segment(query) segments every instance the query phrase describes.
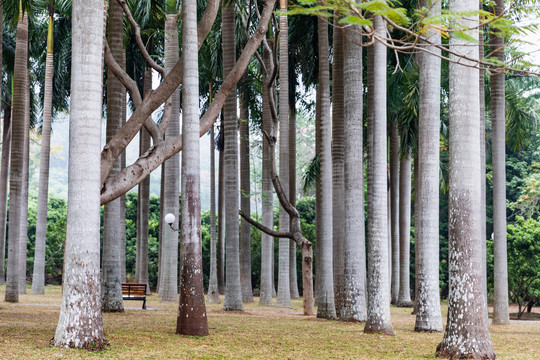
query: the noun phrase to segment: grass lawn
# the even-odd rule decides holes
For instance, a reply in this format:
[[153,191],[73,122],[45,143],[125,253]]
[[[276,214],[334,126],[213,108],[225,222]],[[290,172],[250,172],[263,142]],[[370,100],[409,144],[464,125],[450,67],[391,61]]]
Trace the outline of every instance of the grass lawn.
[[[54,335],[60,310],[61,290],[60,286],[47,286],[45,296],[20,295],[19,304],[3,303],[5,286],[0,286],[0,359],[74,359],[95,358],[120,359],[328,359],[429,359],[434,357],[435,349],[443,334],[415,333],[413,329],[415,319],[410,310],[392,307],[392,320],[396,336],[363,335],[363,324],[346,323],[318,319],[301,315],[301,300],[293,300],[293,309],[284,309],[246,304],[244,313],[222,311],[221,305],[207,304],[210,335],[202,338],[178,336],[174,333],[176,326],[177,303],[160,303],[157,294],[147,298],[147,311],[139,310],[142,302],[134,301],[125,302],[126,313],[104,314],[105,334],[111,345],[107,350],[95,353],[78,350],[51,348],[48,343]],[[508,326],[491,326],[490,331],[498,359],[540,359],[540,321],[514,321]],[[446,318],[446,307],[442,315]]]

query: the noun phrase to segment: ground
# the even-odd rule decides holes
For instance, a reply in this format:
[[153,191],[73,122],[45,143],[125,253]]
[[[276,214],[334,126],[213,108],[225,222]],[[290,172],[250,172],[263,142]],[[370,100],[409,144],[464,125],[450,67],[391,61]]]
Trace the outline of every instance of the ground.
[[[3,303],[5,286],[0,286],[0,359],[79,359],[94,358],[117,359],[245,359],[422,359],[434,358],[435,349],[443,334],[414,333],[414,318],[411,314],[411,309],[392,307],[392,320],[396,336],[363,335],[363,325],[318,319],[301,315],[301,300],[293,300],[293,309],[282,309],[245,304],[246,313],[222,311],[221,305],[207,304],[210,335],[202,338],[175,335],[177,303],[160,303],[156,295],[148,296],[147,305],[150,310],[140,310],[141,301],[125,301],[126,313],[104,314],[104,319],[106,335],[111,344],[107,350],[95,353],[78,350],[57,349],[49,346],[49,341],[54,335],[60,310],[61,288],[57,286],[47,286],[45,296],[21,295],[19,304]],[[513,321],[507,326],[490,326],[490,332],[498,359],[540,359],[540,321]],[[446,308],[443,304],[443,313],[446,317]],[[540,309],[535,308],[535,313],[540,313]]]

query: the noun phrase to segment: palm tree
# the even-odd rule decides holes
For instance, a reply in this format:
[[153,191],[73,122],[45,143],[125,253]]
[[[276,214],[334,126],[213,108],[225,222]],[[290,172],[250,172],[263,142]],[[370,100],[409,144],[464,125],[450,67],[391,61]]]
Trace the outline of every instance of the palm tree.
[[[415,275],[417,281],[416,304],[415,302],[416,316],[415,331],[424,331],[435,332],[442,331],[442,322],[439,295],[439,144],[440,122],[440,86],[441,62],[438,57],[419,53],[420,58],[419,63],[419,123],[418,146],[418,177],[415,186],[415,197],[419,202],[419,213],[415,212],[415,220],[417,239],[415,243],[417,264]],[[440,2],[430,3],[432,14],[440,12]],[[435,30],[429,33],[437,42],[438,34]],[[437,55],[439,50],[429,47]]]
[[389,124],[390,140],[390,204],[390,218],[391,224],[390,228],[391,240],[391,298],[391,303],[396,305],[399,292],[400,282],[400,265],[399,257],[400,251],[400,243],[399,208],[400,204],[399,177],[399,134],[397,121],[393,121]]
[[[279,175],[283,188],[286,197],[289,198],[289,92],[288,38],[288,17],[281,14],[280,19],[279,48],[279,68],[280,80],[279,103]],[[290,276],[289,268],[290,240],[286,238],[279,238],[279,262],[277,299],[276,306],[281,307],[291,307]],[[279,230],[284,233],[290,230],[288,213],[280,206],[279,215]],[[280,8],[284,13],[287,9],[287,4],[286,0],[280,0]]]
[[[508,295],[508,280],[506,238],[506,197],[505,140],[505,75],[502,70],[492,75],[491,80],[492,148],[493,183],[493,216],[494,238],[494,300],[493,323],[500,325],[509,324]],[[504,62],[504,39],[500,31],[495,31],[490,38],[492,50],[499,61]],[[502,0],[496,0],[494,4],[494,14],[498,16],[504,14],[504,4]]]
[[[102,300],[102,308],[104,312],[124,312],[122,296],[121,249],[121,228],[126,223],[121,218],[121,197],[104,205],[103,229],[102,288],[101,292]],[[122,93],[125,93],[125,89],[109,68],[107,80],[107,119],[106,140],[108,143],[122,125]],[[119,64],[125,55],[123,47],[123,11],[118,2],[112,1],[109,7],[109,19],[108,40],[113,56]],[[121,158],[119,157],[114,164],[111,174],[117,174],[121,169]]]
[[[163,208],[161,227],[164,235],[162,245],[162,258],[160,272],[161,272],[159,294],[162,301],[176,301],[178,290],[178,274],[177,270],[178,256],[178,232],[165,224],[164,219],[165,214],[171,213],[176,217],[173,226],[177,230],[179,226],[179,180],[179,155],[177,154],[167,160],[164,164],[165,165],[163,181],[165,181],[162,197],[164,203]],[[166,73],[169,73],[178,60],[179,54],[178,23],[177,4],[176,0],[166,0],[166,7],[164,65]],[[165,138],[173,137],[178,135],[180,131],[179,109],[180,105],[179,91],[177,88],[172,96],[172,111],[168,126],[167,126]]]
[[333,210],[332,208],[333,222],[332,226],[333,232],[333,273],[336,311],[336,315],[340,317],[340,311],[343,307],[344,271],[344,256],[343,241],[345,228],[344,219],[344,206],[345,202],[344,197],[344,112],[344,72],[343,74],[344,53],[343,48],[344,36],[343,31],[338,25],[339,17],[335,15],[334,20],[333,47],[332,90],[332,171],[333,183],[332,196]]
[[103,11],[103,2],[99,0],[74,0],[72,11],[80,16],[73,17],[72,48],[71,112],[70,127],[68,210],[64,264],[64,278],[61,310],[55,335],[52,343],[58,347],[72,347],[96,350],[102,349],[107,342],[104,335],[101,311],[100,286],[100,187],[101,183],[100,176],[102,87]]
[[45,266],[45,255],[46,233],[49,166],[52,105],[53,59],[53,46],[54,14],[54,1],[49,1],[47,46],[45,78],[45,95],[43,109],[42,142],[40,160],[40,174],[36,228],[36,232],[34,264],[31,294],[44,294]]
[[410,238],[411,206],[411,159],[410,153],[405,155],[400,161],[400,177],[399,181],[400,187],[399,192],[400,196],[399,203],[399,239],[400,243],[399,250],[399,264],[400,270],[399,283],[399,292],[396,304],[402,307],[408,307],[412,305],[410,293],[410,281],[409,277],[410,259]]
[[214,126],[212,126],[210,132],[210,206],[210,234],[211,238],[210,251],[210,266],[209,283],[207,299],[208,303],[220,303],[217,274],[217,260],[216,237],[216,216],[215,205],[216,201],[215,194],[215,163]]
[[336,315],[334,297],[332,249],[332,174],[331,147],[330,104],[328,46],[328,25],[326,20],[318,17],[319,63],[319,86],[317,90],[317,103],[318,109],[316,119],[316,152],[320,157],[320,173],[317,180],[316,199],[316,220],[317,224],[316,231],[316,251],[317,273],[316,277],[317,285],[317,317],[331,319],[335,319]]
[[182,50],[184,58],[183,77],[183,112],[182,135],[183,148],[182,165],[182,190],[183,198],[181,210],[182,221],[181,236],[181,281],[179,305],[176,334],[199,336],[208,335],[208,329],[204,296],[202,262],[200,180],[199,118],[199,83],[198,60],[197,17],[197,4],[196,0],[183,1],[182,18]]
[[[239,250],[238,217],[239,204],[238,195],[239,188],[238,179],[238,122],[236,104],[236,90],[233,90],[227,98],[223,109],[225,142],[224,146],[225,194],[225,233],[226,263],[226,276],[224,310],[238,310],[243,311],[241,286],[240,281]],[[234,0],[226,4],[222,4],[222,38],[223,60],[223,75],[228,74],[233,67],[236,60],[235,31],[235,15]]]
[[[481,188],[480,179],[479,88],[479,70],[450,62],[449,67],[449,243],[449,284],[448,315],[445,333],[442,341],[437,348],[437,356],[447,358],[473,358],[494,359],[495,355],[488,330],[488,324],[485,316],[481,260],[481,246],[479,238],[481,228],[480,219],[480,194]],[[472,46],[461,38],[450,36],[450,49],[459,55],[465,55],[472,59],[478,59],[478,46]],[[478,9],[478,1],[451,1],[449,5],[450,11],[472,13]],[[463,26],[476,27],[479,19],[469,16],[467,20],[462,20]]]
[[[386,123],[386,48],[384,43],[376,41],[368,52],[368,177],[368,214],[367,229],[368,251],[368,302],[367,319],[364,332],[371,333],[393,334],[393,330],[390,315],[390,297],[388,265],[388,230],[387,223],[388,217],[387,198]],[[386,28],[384,21],[381,16],[374,16],[373,21],[375,31],[383,36]]]
[[344,258],[343,297],[342,307],[339,311],[341,321],[366,321],[366,291],[365,282],[366,272],[364,212],[363,117],[362,50],[360,37],[357,32],[358,28],[354,28],[344,38],[344,97],[348,99],[356,99],[356,101],[346,101],[344,108],[344,146],[347,150],[344,154],[344,226],[343,249]]
[[10,201],[9,214],[10,224],[8,234],[8,260],[5,301],[10,302],[18,302],[20,269],[19,260],[19,239],[23,205],[25,138],[29,131],[29,127],[25,116],[27,84],[28,31],[28,15],[25,10],[23,13],[22,2],[20,2],[19,20],[17,26],[15,58],[13,81],[12,128],[11,162],[10,167]]
[[[2,157],[0,181],[0,265],[0,285],[4,285],[5,283],[4,261],[5,257],[5,246],[6,224],[7,202],[8,174],[9,166],[8,168],[11,143],[11,108],[9,111],[9,118],[7,110],[9,108],[3,106],[2,90],[2,86],[0,83],[0,108],[4,108],[4,120],[2,136]],[[3,20],[0,26],[0,63],[2,63],[3,37]],[[3,18],[3,5],[0,3],[0,18]],[[1,66],[0,69],[0,79],[3,79],[3,74]]]

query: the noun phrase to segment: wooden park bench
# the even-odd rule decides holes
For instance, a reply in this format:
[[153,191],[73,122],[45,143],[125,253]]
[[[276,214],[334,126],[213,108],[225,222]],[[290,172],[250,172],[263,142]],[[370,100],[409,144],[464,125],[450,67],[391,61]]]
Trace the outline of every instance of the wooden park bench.
[[142,309],[146,309],[146,284],[140,283],[122,283],[122,290],[123,300],[142,300],[143,302]]

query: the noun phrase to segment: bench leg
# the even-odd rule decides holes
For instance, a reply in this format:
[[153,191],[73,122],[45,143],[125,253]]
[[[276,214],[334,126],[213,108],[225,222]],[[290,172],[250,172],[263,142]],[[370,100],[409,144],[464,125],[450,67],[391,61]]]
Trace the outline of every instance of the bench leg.
[[142,309],[146,310],[146,300],[147,299],[143,300],[143,302]]

